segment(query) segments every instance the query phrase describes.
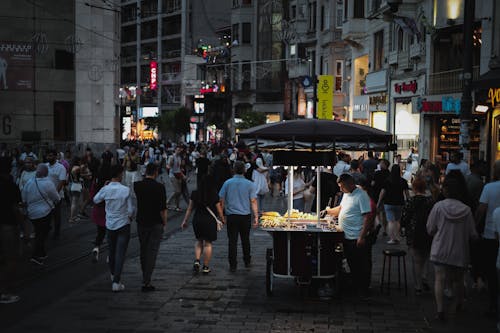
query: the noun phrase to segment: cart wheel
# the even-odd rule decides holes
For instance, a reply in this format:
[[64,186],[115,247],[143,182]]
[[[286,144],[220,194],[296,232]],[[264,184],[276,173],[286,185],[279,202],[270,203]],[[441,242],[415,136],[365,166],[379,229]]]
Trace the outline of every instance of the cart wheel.
[[266,292],[267,296],[272,296],[273,292],[273,279],[274,281],[273,272],[273,250],[269,247],[266,252]]

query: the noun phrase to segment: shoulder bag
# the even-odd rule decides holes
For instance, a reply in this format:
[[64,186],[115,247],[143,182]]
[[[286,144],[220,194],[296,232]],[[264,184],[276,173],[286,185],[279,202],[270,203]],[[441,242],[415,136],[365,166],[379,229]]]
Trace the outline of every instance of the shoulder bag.
[[217,231],[221,231],[223,227],[223,225],[222,221],[219,220],[211,209],[207,206],[206,207],[207,210],[210,214],[215,220],[215,221],[217,224]]
[[52,210],[56,207],[53,205],[51,205],[44,195],[42,193],[39,188],[38,183],[36,179],[36,176],[35,179],[35,183],[39,193],[44,201],[45,201],[50,208],[52,212]]
[[81,192],[83,187],[81,183],[82,182],[75,182],[75,181],[72,174],[70,174],[70,182],[71,180],[70,191],[73,192]]

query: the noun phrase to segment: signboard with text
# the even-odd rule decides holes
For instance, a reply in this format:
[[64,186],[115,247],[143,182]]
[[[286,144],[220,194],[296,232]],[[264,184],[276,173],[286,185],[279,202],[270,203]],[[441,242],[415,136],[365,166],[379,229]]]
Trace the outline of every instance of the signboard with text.
[[157,88],[157,70],[158,65],[156,61],[151,61],[150,64],[150,89],[152,90],[156,90]]
[[317,90],[318,105],[317,112],[317,119],[333,119],[333,91],[334,87],[333,82],[333,75],[318,75]]
[[13,42],[5,41],[0,43],[0,90],[33,90],[33,72],[34,74],[33,62],[34,58],[33,47],[32,43],[20,42]]

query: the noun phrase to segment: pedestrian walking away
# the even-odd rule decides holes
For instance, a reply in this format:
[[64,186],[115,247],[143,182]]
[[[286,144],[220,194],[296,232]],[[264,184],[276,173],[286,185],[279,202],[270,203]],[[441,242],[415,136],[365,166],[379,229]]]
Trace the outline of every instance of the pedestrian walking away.
[[228,239],[228,256],[231,273],[237,270],[237,248],[238,236],[240,237],[242,245],[244,263],[246,267],[250,267],[251,263],[251,250],[249,237],[251,228],[251,215],[253,212],[254,227],[258,227],[258,208],[255,184],[244,177],[245,171],[245,164],[239,160],[234,163],[234,171],[235,175],[231,178],[224,182],[219,192],[219,199],[226,216],[227,231]]
[[133,218],[135,211],[132,200],[130,188],[121,184],[123,173],[123,167],[119,165],[114,165],[111,169],[111,181],[107,184],[95,195],[93,200],[96,205],[105,201],[106,222],[109,256],[109,266],[112,282],[112,292],[118,292],[124,290],[125,286],[121,281],[121,275],[130,238],[130,223]]
[[39,164],[34,178],[25,185],[22,192],[22,196],[23,202],[26,206],[28,218],[31,220],[35,230],[35,243],[31,260],[34,264],[42,265],[47,256],[45,248],[45,244],[50,228],[50,222],[53,211],[56,206],[55,202],[60,202],[60,197],[52,181],[48,177],[48,167],[44,164]]
[[64,193],[63,189],[66,183],[67,178],[67,174],[66,169],[62,164],[57,161],[57,154],[55,150],[49,150],[47,157],[48,177],[53,183],[60,197],[59,201],[55,202],[55,206],[52,214],[54,225],[54,229],[53,238],[57,240],[60,236],[61,224],[61,208],[62,198],[64,198]]
[[[193,223],[193,227],[196,239],[195,248],[195,258],[193,266],[194,273],[200,272],[200,267],[205,275],[211,271],[209,267],[212,254],[212,244],[217,238],[217,224],[218,222],[212,214],[218,214],[219,218],[222,223],[225,221],[221,204],[218,197],[215,186],[215,182],[212,176],[207,175],[202,177],[198,185],[198,189],[192,192],[190,202],[181,226],[182,230],[187,227],[189,218],[194,209]],[[203,253],[203,267],[201,268],[200,259]]]
[[136,218],[138,235],[140,244],[140,259],[143,276],[142,292],[154,291],[155,287],[151,283],[151,279],[164,229],[167,223],[166,191],[164,185],[156,181],[158,174],[158,166],[153,163],[149,163],[146,167],[144,180],[134,183],[134,190],[137,201],[137,214]]
[[[106,221],[105,202],[101,202],[101,203],[93,205],[91,212],[91,219],[96,225],[96,237],[94,243],[94,247],[92,251],[92,262],[97,263],[99,259],[100,248],[106,235]],[[97,178],[95,180],[91,185],[90,192],[90,196],[93,201],[95,195],[105,184],[111,180],[111,166],[106,164],[102,164],[98,172]]]

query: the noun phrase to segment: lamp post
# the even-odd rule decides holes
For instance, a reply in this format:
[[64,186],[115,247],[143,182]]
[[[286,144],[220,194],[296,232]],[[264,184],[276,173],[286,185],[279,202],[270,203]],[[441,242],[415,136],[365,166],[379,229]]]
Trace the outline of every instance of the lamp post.
[[472,118],[472,62],[473,40],[473,25],[475,13],[475,0],[465,0],[464,7],[464,47],[463,70],[463,87],[461,100],[460,123],[460,131],[459,142],[463,156],[466,161],[470,161],[470,149],[469,144],[470,140],[469,133],[469,129]]

